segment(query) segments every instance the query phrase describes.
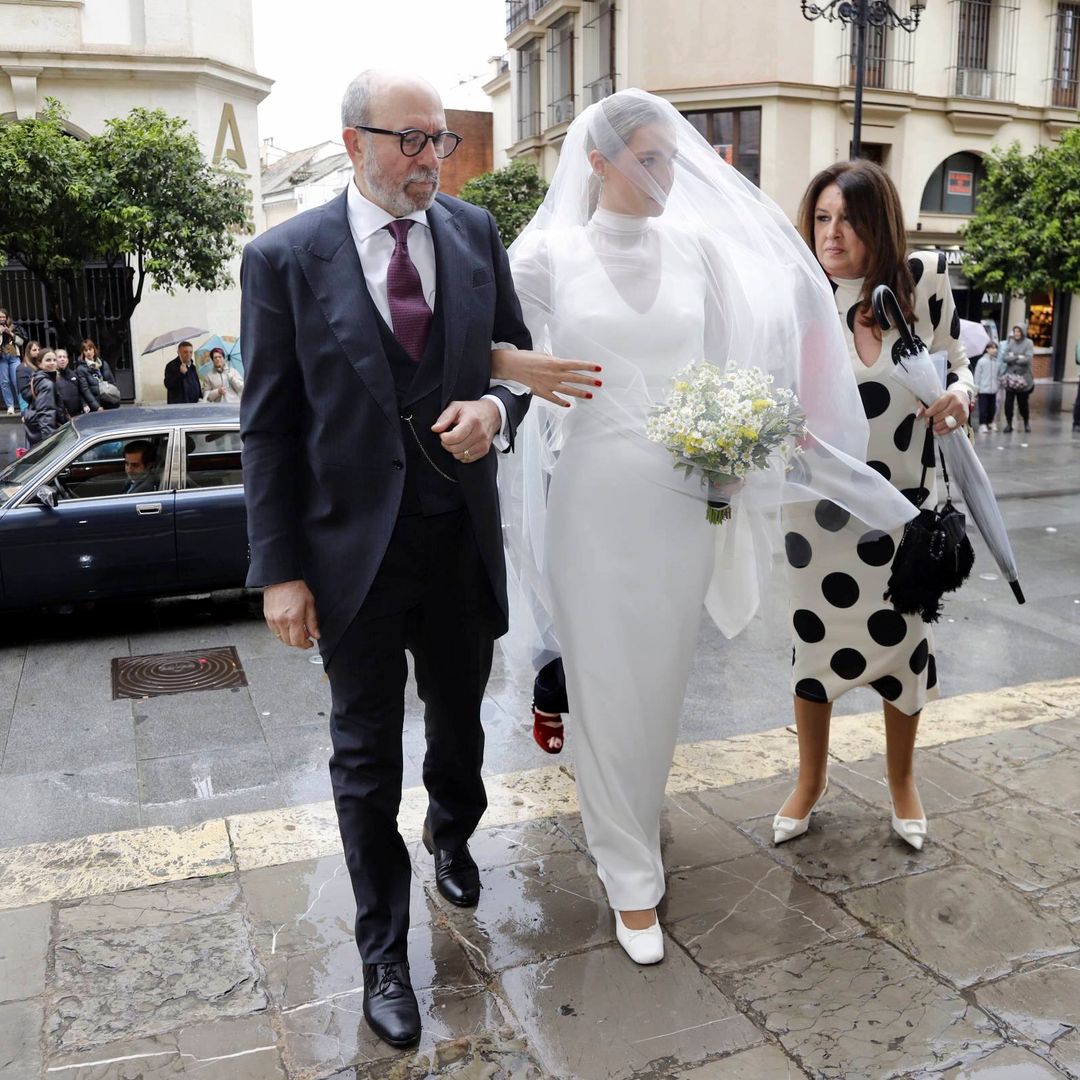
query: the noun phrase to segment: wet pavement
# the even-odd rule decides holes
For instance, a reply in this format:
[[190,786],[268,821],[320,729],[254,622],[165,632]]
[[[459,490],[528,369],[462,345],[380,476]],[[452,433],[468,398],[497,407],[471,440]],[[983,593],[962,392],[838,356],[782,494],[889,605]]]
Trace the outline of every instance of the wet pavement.
[[[951,724],[980,734],[925,747],[918,755],[932,838],[919,854],[890,834],[880,757],[846,758],[842,739],[830,789],[806,836],[774,849],[768,823],[793,781],[789,770],[718,788],[707,785],[708,761],[723,760],[724,743],[713,743],[694,766],[704,783],[673,782],[662,824],[668,891],[660,910],[667,946],[663,964],[639,969],[623,954],[575,813],[557,813],[483,829],[472,842],[485,887],[475,913],[448,906],[435,891],[430,859],[415,840],[410,957],[425,1027],[418,1049],[398,1052],[375,1039],[362,1020],[359,964],[352,936],[353,900],[340,853],[251,867],[239,818],[224,823],[235,840],[221,864],[162,884],[114,892],[74,885],[67,895],[24,907],[6,897],[0,909],[0,1074],[7,1080],[139,1080],[187,1076],[208,1080],[409,1080],[430,1075],[485,1080],[660,1078],[770,1080],[783,1078],[1080,1077],[1080,679],[1024,689],[1036,723],[1017,727],[1006,703],[995,713],[981,697]],[[58,847],[39,849],[41,859],[64,860]]]
[[[232,814],[329,800],[329,690],[317,656],[286,650],[264,629],[257,594],[237,594],[92,608],[60,614],[6,614],[0,621],[0,847],[142,826],[188,824]],[[936,633],[938,666],[945,695],[968,693],[1074,674],[1080,641],[1080,437],[1072,435],[1068,414],[1054,421],[1036,415],[1034,434],[977,436],[978,450],[993,478],[1017,553],[1029,602],[1018,607],[976,536],[976,570],[955,599],[950,599]],[[705,619],[683,711],[680,740],[691,742],[773,729],[789,720],[790,645],[786,602],[779,590],[748,629],[732,642]],[[235,690],[113,701],[111,659],[232,645],[237,651],[249,685]],[[555,761],[572,766],[574,749],[572,716],[566,750],[557,760],[542,755],[530,737],[531,672],[508,668],[498,651],[484,706],[487,772],[498,775]],[[419,785],[424,747],[421,704],[409,690],[404,735],[406,786]],[[837,714],[854,714],[880,707],[870,690],[855,690],[837,702]]]

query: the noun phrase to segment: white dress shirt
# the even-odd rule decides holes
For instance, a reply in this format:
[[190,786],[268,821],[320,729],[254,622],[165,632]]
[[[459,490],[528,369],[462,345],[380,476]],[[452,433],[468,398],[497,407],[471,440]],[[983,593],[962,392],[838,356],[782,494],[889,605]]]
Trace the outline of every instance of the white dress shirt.
[[[393,326],[387,293],[387,283],[389,263],[395,247],[395,239],[385,227],[396,219],[385,210],[369,200],[359,190],[353,180],[349,182],[347,192],[347,217],[368,289],[375,306],[388,326]],[[408,230],[406,241],[409,255],[419,275],[425,301],[430,309],[434,311],[437,282],[434,244],[426,211],[417,211],[405,216],[419,225]],[[504,403],[496,396],[488,394],[483,397],[496,403],[502,424],[492,443],[495,450],[504,451],[510,446],[509,429]],[[506,386],[515,394],[525,393],[528,389],[520,384],[493,380],[492,385]],[[515,348],[511,343],[493,343],[491,348]]]

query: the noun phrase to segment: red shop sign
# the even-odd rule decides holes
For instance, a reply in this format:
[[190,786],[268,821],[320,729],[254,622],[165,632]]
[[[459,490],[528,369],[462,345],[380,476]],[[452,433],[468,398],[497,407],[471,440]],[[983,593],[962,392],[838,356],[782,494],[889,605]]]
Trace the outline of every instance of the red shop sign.
[[971,172],[950,170],[947,175],[947,195],[972,196],[974,174]]

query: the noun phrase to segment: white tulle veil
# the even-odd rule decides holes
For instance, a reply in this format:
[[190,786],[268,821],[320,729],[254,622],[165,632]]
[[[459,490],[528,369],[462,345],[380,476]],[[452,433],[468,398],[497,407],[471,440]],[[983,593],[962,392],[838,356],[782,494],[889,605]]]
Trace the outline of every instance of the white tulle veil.
[[[913,516],[913,508],[894,487],[865,465],[868,428],[830,286],[815,258],[779,207],[726,162],[666,100],[634,89],[619,92],[588,108],[570,125],[545,202],[509,250],[515,285],[536,348],[558,356],[599,363],[603,385],[592,400],[561,409],[536,398],[517,436],[516,452],[500,460],[500,483],[511,597],[511,631],[505,642],[512,656],[538,664],[559,653],[544,570],[547,490],[565,438],[622,438],[638,445],[643,459],[670,459],[667,450],[645,439],[645,420],[665,399],[671,376],[691,362],[706,361],[725,369],[759,367],[797,394],[808,421],[803,454],[751,476],[732,501],[734,517],[716,529],[715,572],[705,602],[709,613],[728,637],[742,629],[756,610],[780,535],[779,512],[784,504],[830,499],[873,528],[892,529]],[[581,317],[582,303],[609,304],[610,286],[637,311],[646,312],[662,286],[673,285],[687,304],[704,306],[703,330],[687,356],[679,346],[659,369],[628,350],[615,350]],[[619,177],[641,195],[639,214],[616,214],[600,206],[599,160],[608,184]],[[648,472],[657,482],[703,502],[707,495],[699,480],[666,467]],[[677,560],[680,540],[657,521],[658,539]],[[559,299],[574,289],[573,318]],[[657,311],[659,335],[671,312]]]

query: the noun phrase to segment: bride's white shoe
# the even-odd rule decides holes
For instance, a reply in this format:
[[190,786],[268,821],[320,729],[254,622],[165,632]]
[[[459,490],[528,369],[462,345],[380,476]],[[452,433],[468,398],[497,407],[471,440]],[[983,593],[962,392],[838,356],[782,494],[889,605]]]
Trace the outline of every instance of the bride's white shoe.
[[617,909],[614,913],[617,940],[633,961],[641,965],[649,965],[659,963],[664,957],[664,945],[662,931],[658,920],[651,926],[642,930],[634,930],[627,927],[622,920],[621,914]]
[[799,819],[783,816],[778,813],[775,817],[773,823],[773,833],[774,845],[778,845],[802,835],[807,832],[811,816],[815,808],[824,796],[828,789],[828,778],[826,780],[825,786],[805,817]]

